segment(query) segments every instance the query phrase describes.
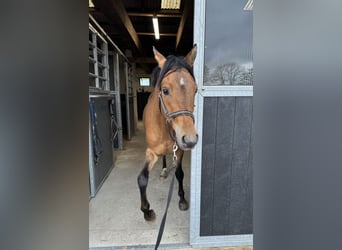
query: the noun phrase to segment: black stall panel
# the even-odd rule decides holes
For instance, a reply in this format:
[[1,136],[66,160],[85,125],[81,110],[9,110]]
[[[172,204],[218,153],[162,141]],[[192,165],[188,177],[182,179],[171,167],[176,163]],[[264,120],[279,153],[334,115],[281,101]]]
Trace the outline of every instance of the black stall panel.
[[114,165],[113,160],[112,133],[110,107],[112,97],[105,96],[103,97],[90,98],[90,131],[91,145],[89,154],[90,154],[89,160],[90,160],[89,164],[90,194],[91,196],[95,196],[95,195],[105,179]]
[[252,113],[253,115],[252,97],[204,97],[202,160],[201,186],[200,235],[205,236],[225,235],[248,234],[252,234],[252,123]]

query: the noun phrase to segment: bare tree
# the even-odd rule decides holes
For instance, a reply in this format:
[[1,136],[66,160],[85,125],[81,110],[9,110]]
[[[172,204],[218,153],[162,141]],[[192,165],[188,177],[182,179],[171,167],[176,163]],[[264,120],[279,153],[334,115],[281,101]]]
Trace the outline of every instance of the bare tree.
[[212,75],[211,74],[211,79],[213,83],[217,83],[214,85],[224,85],[226,80],[226,75],[224,65],[220,65],[216,67]]
[[210,71],[208,66],[206,65],[204,65],[203,81],[205,83],[209,83],[210,81]]
[[235,63],[228,63],[230,64],[225,64],[225,70],[227,75],[228,85],[240,85],[242,80],[243,70],[243,68],[239,65]]
[[248,70],[244,72],[243,77],[243,81],[242,85],[253,85],[253,68],[249,68],[251,69],[246,69]]
[[229,63],[221,65],[220,65],[215,68],[213,73],[210,78],[216,85],[241,85],[243,80],[243,76],[244,70],[241,66],[235,63]]

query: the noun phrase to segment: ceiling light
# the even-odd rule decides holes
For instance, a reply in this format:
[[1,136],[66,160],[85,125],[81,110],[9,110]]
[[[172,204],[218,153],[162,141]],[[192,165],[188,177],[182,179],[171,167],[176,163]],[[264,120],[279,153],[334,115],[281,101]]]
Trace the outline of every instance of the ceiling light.
[[161,9],[180,9],[180,6],[181,0],[161,0]]
[[253,9],[253,0],[248,0],[244,8],[242,8],[246,11],[252,11]]
[[160,39],[159,28],[158,22],[158,18],[155,16],[154,15],[152,19],[155,36],[155,39],[158,40]]

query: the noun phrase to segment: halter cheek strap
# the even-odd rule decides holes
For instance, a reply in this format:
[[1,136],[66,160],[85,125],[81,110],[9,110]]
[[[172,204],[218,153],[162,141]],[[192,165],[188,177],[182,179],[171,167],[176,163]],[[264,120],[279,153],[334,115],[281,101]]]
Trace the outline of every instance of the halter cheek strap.
[[167,123],[169,123],[170,120],[177,117],[181,115],[190,116],[192,119],[194,123],[195,121],[194,116],[192,112],[188,110],[181,110],[169,113],[167,109],[163,100],[161,92],[159,94],[159,102],[164,114],[166,118]]

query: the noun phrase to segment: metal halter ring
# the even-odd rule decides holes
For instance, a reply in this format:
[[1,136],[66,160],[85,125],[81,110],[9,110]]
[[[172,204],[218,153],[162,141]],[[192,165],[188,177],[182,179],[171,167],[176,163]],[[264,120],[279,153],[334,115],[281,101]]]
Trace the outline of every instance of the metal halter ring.
[[173,146],[173,162],[175,163],[177,161],[177,157],[176,152],[178,149],[178,145],[177,147],[176,141]]

